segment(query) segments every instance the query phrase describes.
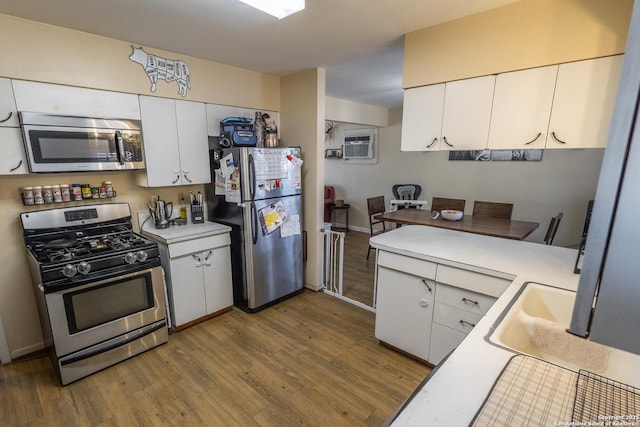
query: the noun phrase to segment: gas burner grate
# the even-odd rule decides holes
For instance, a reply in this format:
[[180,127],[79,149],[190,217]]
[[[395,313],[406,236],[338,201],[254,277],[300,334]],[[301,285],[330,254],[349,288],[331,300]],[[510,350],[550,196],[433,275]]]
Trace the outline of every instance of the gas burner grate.
[[612,426],[614,422],[623,423],[617,425],[638,425],[640,412],[640,389],[598,375],[581,369],[578,374],[576,394],[572,417],[572,422],[589,423],[605,423],[610,422]]

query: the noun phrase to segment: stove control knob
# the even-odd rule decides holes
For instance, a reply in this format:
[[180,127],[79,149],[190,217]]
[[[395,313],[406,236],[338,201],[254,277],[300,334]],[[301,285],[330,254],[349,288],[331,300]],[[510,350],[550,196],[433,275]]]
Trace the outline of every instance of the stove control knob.
[[136,253],[136,257],[138,261],[143,262],[147,260],[148,256],[147,252],[146,252],[142,250]]
[[124,259],[127,264],[131,264],[135,263],[137,259],[136,255],[132,252],[128,252],[124,257]]
[[85,262],[81,262],[77,267],[77,270],[80,274],[85,275],[89,273],[91,269],[91,265],[89,263]]
[[67,264],[62,270],[62,273],[64,276],[69,278],[75,276],[77,272],[77,267],[71,264]]

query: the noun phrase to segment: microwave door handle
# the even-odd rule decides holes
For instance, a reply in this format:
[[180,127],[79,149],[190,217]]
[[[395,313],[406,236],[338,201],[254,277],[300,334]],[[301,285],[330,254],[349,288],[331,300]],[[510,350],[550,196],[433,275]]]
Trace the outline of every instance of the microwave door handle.
[[117,154],[120,165],[124,165],[125,164],[124,159],[124,144],[122,136],[121,131],[117,130],[116,132],[115,130],[115,135]]

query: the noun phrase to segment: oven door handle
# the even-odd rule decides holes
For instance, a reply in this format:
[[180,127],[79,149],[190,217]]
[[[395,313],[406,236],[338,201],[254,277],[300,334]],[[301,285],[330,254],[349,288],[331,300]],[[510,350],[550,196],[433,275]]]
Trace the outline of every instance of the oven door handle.
[[63,366],[87,359],[95,356],[126,345],[143,337],[151,334],[163,328],[167,327],[164,320],[161,322],[146,326],[140,329],[124,335],[115,339],[104,342],[88,349],[77,352],[59,359],[61,366]]

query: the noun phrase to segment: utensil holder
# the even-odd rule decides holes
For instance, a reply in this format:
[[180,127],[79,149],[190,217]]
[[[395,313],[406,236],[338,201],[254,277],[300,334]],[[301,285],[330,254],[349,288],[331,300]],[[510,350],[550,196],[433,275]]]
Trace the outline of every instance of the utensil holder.
[[204,212],[203,205],[191,205],[191,222],[194,223],[203,223],[204,221]]

